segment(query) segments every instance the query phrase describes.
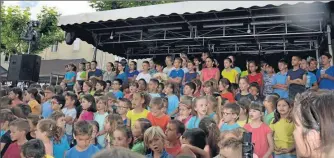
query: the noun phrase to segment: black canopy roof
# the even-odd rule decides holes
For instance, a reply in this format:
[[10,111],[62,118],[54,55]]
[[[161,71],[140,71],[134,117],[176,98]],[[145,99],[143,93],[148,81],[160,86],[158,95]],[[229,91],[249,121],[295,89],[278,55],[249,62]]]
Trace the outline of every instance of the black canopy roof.
[[[321,43],[325,39],[327,25],[330,21],[330,7],[331,3],[315,2],[313,3],[298,3],[293,5],[285,4],[277,6],[273,5],[260,6],[255,6],[248,8],[243,8],[216,10],[206,12],[184,13],[181,14],[177,11],[168,15],[160,15],[141,17],[122,19],[105,20],[97,21],[99,20],[68,24],[60,22],[60,27],[67,32],[74,32],[77,37],[84,41],[97,46],[100,50],[124,57],[133,58],[143,58],[161,55],[182,53],[197,54],[205,51],[209,51],[215,54],[229,54],[233,53],[253,55],[264,54],[296,52],[304,52],[315,53]],[[117,11],[109,12],[111,13],[117,13]],[[131,8],[127,10],[131,12]]]

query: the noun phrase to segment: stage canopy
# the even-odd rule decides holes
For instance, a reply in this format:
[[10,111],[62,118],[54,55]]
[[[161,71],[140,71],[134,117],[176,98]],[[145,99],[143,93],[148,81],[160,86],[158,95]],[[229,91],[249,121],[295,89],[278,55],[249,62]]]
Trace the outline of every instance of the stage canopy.
[[233,53],[253,55],[264,54],[296,52],[310,52],[315,53],[321,43],[326,38],[327,24],[331,24],[330,3],[306,1],[305,2],[291,1],[187,1],[173,3],[139,7],[129,8],[66,16],[59,17],[59,25],[65,32],[70,32],[78,38],[96,46],[100,50],[124,57],[133,58],[143,58],[162,55],[183,53],[192,54],[198,54],[204,51],[209,51],[215,54],[229,54]]

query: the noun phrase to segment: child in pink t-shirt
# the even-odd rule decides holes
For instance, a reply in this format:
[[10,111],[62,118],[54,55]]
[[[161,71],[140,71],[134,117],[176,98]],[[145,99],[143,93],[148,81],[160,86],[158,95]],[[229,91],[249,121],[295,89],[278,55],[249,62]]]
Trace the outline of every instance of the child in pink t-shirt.
[[265,109],[263,105],[259,102],[252,102],[250,106],[249,116],[251,120],[252,121],[244,126],[244,127],[247,131],[252,133],[252,143],[254,143],[254,153],[259,156],[257,157],[264,158],[272,158],[272,154],[274,149],[274,145],[273,141],[272,132],[270,128],[266,124],[262,122],[262,118],[264,114]]
[[94,120],[94,112],[96,112],[96,106],[95,99],[92,95],[88,94],[82,97],[82,103],[81,101],[82,109],[83,109],[80,115],[79,120],[85,120],[89,121]]

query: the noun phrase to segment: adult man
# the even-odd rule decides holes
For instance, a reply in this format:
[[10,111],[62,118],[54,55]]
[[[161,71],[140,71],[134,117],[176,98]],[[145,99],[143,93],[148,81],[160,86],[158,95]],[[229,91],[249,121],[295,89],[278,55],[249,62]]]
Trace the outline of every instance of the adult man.
[[95,78],[99,80],[103,80],[102,79],[103,74],[101,70],[96,68],[97,64],[97,63],[96,61],[92,61],[91,64],[91,68],[89,72],[88,73],[88,79]]
[[332,61],[332,56],[328,53],[324,53],[321,57],[322,65],[321,69],[318,70],[316,74],[320,89],[325,89],[334,90],[334,67],[330,65],[331,59]]
[[163,73],[167,74],[169,77],[170,72],[175,69],[173,66],[173,60],[171,56],[169,55],[170,56],[166,56],[165,62],[166,66],[163,70]]

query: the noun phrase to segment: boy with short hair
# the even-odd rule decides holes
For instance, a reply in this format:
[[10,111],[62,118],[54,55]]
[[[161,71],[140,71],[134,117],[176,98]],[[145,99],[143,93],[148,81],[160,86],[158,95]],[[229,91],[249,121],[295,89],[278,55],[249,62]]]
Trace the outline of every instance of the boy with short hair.
[[10,144],[3,157],[4,158],[21,158],[21,154],[20,156],[21,150],[21,146],[25,143],[27,142],[26,136],[27,134],[30,130],[29,122],[27,120],[18,118],[19,119],[17,119],[13,121],[9,124],[9,128],[11,132],[11,137],[12,141],[15,141],[11,144]]
[[116,99],[123,98],[123,96],[124,96],[122,91],[120,90],[122,86],[122,84],[123,84],[121,79],[115,79],[113,82],[112,86],[113,92],[114,96],[115,94]]
[[150,111],[152,111],[148,113],[147,118],[152,124],[152,126],[157,126],[161,127],[162,130],[165,131],[168,123],[170,119],[170,117],[168,115],[164,114],[162,109],[164,108],[163,99],[160,97],[155,97],[157,98],[152,98],[150,104]]
[[174,61],[174,65],[175,69],[170,72],[168,81],[172,83],[174,83],[180,85],[181,85],[182,81],[182,80],[184,77],[184,72],[181,68],[182,59],[180,58],[176,58]]
[[181,147],[182,145],[180,139],[185,131],[185,126],[181,121],[177,120],[170,120],[168,124],[167,123],[167,128],[165,132],[166,136],[166,142],[165,149],[170,155],[175,156],[181,155],[183,152]]
[[156,63],[156,67],[157,73],[156,72],[153,76],[153,78],[158,79],[159,82],[163,82],[165,83],[168,79],[168,78],[167,74],[163,72],[163,65],[160,63]]
[[253,101],[262,101],[263,99],[263,98],[260,94],[260,87],[258,83],[256,82],[254,82],[250,84],[249,89],[249,93],[250,93],[252,97],[249,98]]
[[289,86],[288,91],[289,89],[289,99],[294,100],[297,93],[301,93],[305,91],[305,86],[307,79],[306,72],[302,69],[300,68],[301,58],[298,56],[293,56],[292,59],[291,63],[293,67],[293,69],[289,70],[287,74],[287,83]]
[[93,128],[88,121],[84,120],[80,120],[74,124],[74,139],[75,139],[77,143],[76,146],[73,147],[66,153],[65,158],[75,158],[73,157],[82,158],[89,158],[94,157],[92,156],[100,150],[92,144],[90,144],[91,137],[93,130]]
[[46,154],[45,147],[42,141],[38,139],[34,139],[30,140],[21,146],[21,157],[24,158],[52,158],[51,156],[47,155]]
[[149,69],[150,65],[148,61],[143,61],[142,66],[142,70],[138,75],[136,78],[136,82],[137,81],[141,79],[144,79],[146,82],[147,83],[149,82],[151,78],[151,74],[149,73]]
[[300,66],[300,68],[304,70],[306,72],[307,80],[305,85],[306,89],[311,89],[316,90],[318,89],[318,85],[316,75],[309,71],[309,64],[306,59],[302,59]]
[[117,113],[122,117],[124,125],[127,125],[127,119],[126,115],[129,110],[130,109],[132,104],[130,100],[125,98],[120,98],[122,99],[119,99],[117,107]]
[[237,122],[240,111],[240,107],[237,104],[233,103],[228,103],[224,106],[223,111],[223,119],[224,123],[221,125],[220,130],[221,132],[226,131],[233,130],[239,127],[240,127]]
[[95,95],[100,95],[98,94],[104,95],[106,86],[106,82],[102,80],[97,80],[96,87],[95,85],[96,90],[94,94]]
[[65,95],[65,106],[62,110],[65,116],[65,123],[66,121],[65,128],[65,133],[67,137],[69,143],[71,143],[73,139],[73,131],[72,133],[73,127],[72,129],[73,122],[79,113],[75,107],[75,102],[77,101],[77,97],[74,93],[68,92]]
[[187,96],[194,97],[194,94],[196,90],[196,84],[192,82],[189,82],[185,84],[183,91],[183,95]]
[[328,53],[327,52],[321,55],[321,57],[322,67],[318,70],[316,74],[319,85],[319,88],[322,89],[334,90],[334,66],[331,66],[332,57],[333,56]]
[[288,94],[287,75],[287,62],[283,59],[281,59],[278,63],[279,72],[274,76],[272,81],[273,93],[277,93],[278,94],[280,98],[288,98]]

